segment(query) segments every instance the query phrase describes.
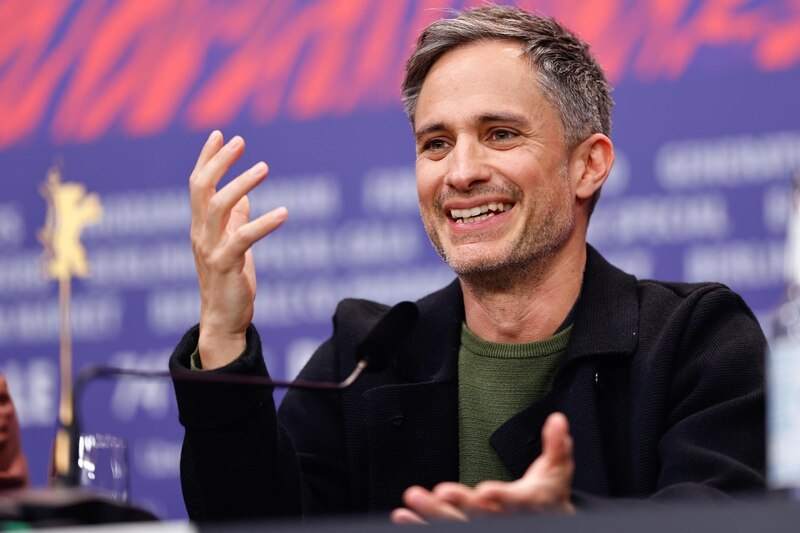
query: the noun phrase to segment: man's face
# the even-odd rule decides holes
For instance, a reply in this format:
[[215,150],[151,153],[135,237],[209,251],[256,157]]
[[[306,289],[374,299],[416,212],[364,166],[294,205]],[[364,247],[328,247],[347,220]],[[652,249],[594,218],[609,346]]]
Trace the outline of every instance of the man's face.
[[443,55],[430,70],[420,92],[415,120],[417,186],[422,219],[433,245],[455,272],[465,277],[541,268],[562,246],[571,235],[575,226],[576,201],[568,178],[563,126],[553,106],[546,101],[538,87],[535,73],[518,44],[507,41],[489,41],[462,46]]

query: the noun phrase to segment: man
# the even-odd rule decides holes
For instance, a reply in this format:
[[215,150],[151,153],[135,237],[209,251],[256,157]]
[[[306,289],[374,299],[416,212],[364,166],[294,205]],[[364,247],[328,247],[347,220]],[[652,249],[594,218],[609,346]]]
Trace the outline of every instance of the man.
[[[365,375],[343,394],[290,390],[276,418],[270,390],[175,381],[182,425],[186,428],[182,465],[183,489],[190,517],[198,519],[392,510],[394,522],[416,523],[522,510],[571,511],[606,497],[713,497],[763,486],[763,335],[744,301],[722,285],[641,282],[609,265],[585,240],[590,214],[614,160],[609,124],[612,105],[605,77],[586,45],[554,21],[508,7],[486,7],[434,23],[423,32],[407,65],[403,94],[417,144],[417,181],[421,216],[432,243],[459,278],[453,284],[416,302],[420,317],[410,332],[397,339],[399,353],[388,367]],[[239,136],[226,143],[216,131],[203,148],[191,177],[192,239],[201,291],[201,323],[184,337],[170,362],[175,371],[192,366],[217,373],[266,375],[258,334],[251,325],[256,281],[249,247],[284,223],[288,212],[282,207],[251,220],[246,194],[265,179],[268,167],[260,162],[217,191],[218,182],[244,149]],[[357,347],[388,309],[374,302],[346,300],[336,309],[333,337],[320,347],[300,376],[308,380],[339,381],[352,370]]]

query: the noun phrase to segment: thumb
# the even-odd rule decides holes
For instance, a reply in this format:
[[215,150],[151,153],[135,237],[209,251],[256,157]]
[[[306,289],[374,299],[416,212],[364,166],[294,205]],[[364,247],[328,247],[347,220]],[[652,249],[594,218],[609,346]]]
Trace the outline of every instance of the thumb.
[[565,415],[556,411],[548,416],[542,429],[542,453],[530,466],[526,472],[526,476],[530,474],[537,476],[543,474],[552,468],[561,467],[567,467],[572,466],[573,442],[569,432],[569,424]]
[[552,466],[571,460],[572,456],[572,440],[569,431],[569,424],[565,415],[561,413],[557,412],[551,414],[547,419],[542,430],[542,457]]
[[478,496],[488,501],[496,502],[505,511],[526,510],[575,512],[571,501],[571,486],[574,472],[573,451],[573,442],[569,432],[569,424],[563,413],[553,413],[548,417],[542,429],[542,453],[529,467],[521,478],[511,483],[491,482],[484,482],[475,487]]

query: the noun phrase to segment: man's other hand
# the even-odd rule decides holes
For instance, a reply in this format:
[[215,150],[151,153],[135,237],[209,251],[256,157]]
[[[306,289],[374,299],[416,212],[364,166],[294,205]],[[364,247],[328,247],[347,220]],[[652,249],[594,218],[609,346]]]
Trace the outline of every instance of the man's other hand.
[[460,483],[448,482],[438,484],[431,492],[419,486],[411,487],[405,491],[403,498],[406,507],[395,509],[390,516],[394,523],[417,524],[448,520],[466,521],[473,517],[521,512],[551,512],[574,513],[575,508],[571,501],[571,485],[574,473],[573,444],[566,417],[560,413],[553,413],[547,419],[542,429],[543,452],[530,466],[521,478],[512,482],[486,481],[478,484],[474,489]]

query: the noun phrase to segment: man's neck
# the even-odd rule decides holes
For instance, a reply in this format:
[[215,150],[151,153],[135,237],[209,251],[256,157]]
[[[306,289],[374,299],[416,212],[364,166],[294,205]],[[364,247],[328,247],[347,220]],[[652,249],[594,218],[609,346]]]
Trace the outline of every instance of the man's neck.
[[484,340],[495,342],[531,342],[549,338],[565,320],[580,294],[586,258],[585,243],[578,246],[566,246],[544,264],[524,275],[514,276],[514,283],[489,289],[484,286],[479,286],[462,277],[461,282],[464,298],[466,322],[471,331]]

